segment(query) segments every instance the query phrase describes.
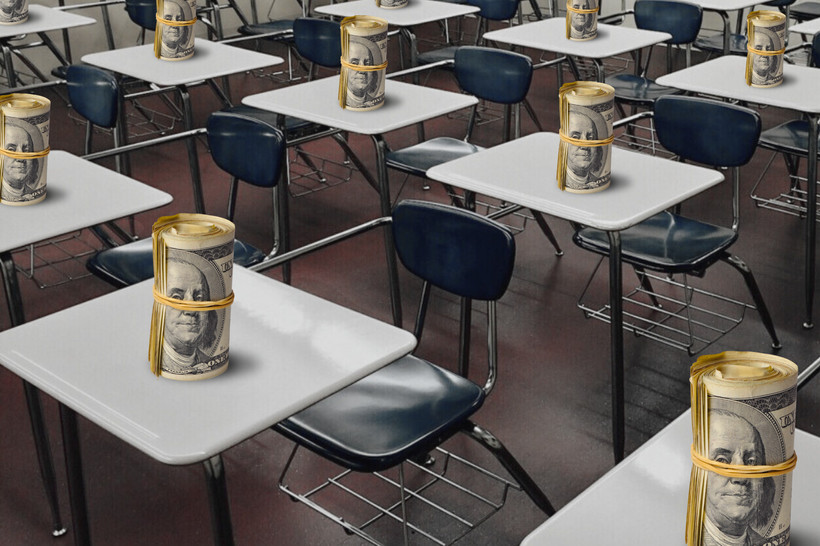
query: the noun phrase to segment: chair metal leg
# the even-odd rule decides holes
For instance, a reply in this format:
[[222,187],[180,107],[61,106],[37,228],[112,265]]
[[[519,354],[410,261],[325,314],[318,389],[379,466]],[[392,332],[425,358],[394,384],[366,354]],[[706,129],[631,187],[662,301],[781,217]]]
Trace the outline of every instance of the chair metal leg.
[[480,444],[491,452],[494,456],[518,483],[538,508],[542,510],[547,516],[551,516],[555,513],[555,509],[541,489],[500,441],[489,431],[480,426],[468,421],[463,431]]
[[782,346],[777,336],[773,322],[770,314],[751,270],[743,260],[736,256],[727,253],[721,258],[740,272],[743,277],[750,292],[761,319],[771,338],[773,349],[780,349]]
[[556,256],[563,256],[563,251],[558,242],[554,234],[540,211],[531,210],[531,212],[541,230],[554,247]]
[[662,306],[658,300],[650,280],[643,268],[633,267],[640,283],[641,288],[645,291],[653,306],[657,308],[662,308]]
[[472,301],[470,298],[460,298],[460,321],[459,340],[458,363],[458,374],[464,377],[468,377],[469,373],[470,348],[471,338],[471,323]]
[[75,546],[87,546],[91,544],[90,531],[88,519],[86,498],[80,446],[77,424],[77,415],[72,409],[60,403],[59,404],[65,461],[67,472],[70,505],[71,509],[72,530]]
[[56,476],[52,453],[46,430],[39,390],[25,380],[23,382],[25,393],[39,467],[48,502],[52,517],[53,526],[52,535],[56,537],[61,536],[67,532],[61,518],[57,490]]

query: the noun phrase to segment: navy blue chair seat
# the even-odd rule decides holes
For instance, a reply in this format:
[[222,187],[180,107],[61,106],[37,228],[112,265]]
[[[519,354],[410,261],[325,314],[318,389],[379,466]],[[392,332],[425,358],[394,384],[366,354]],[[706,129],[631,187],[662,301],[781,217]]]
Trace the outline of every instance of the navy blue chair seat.
[[820,2],[801,2],[791,6],[790,13],[791,17],[800,22],[814,19],[820,17]]
[[[723,54],[724,50],[723,34],[717,34],[698,38],[694,43],[695,47],[704,51]],[[747,39],[745,35],[735,34],[730,34],[729,46],[730,54],[744,56],[748,53],[747,48]]]
[[465,141],[449,137],[437,137],[406,148],[389,152],[386,156],[386,162],[389,167],[403,171],[416,176],[425,177],[428,170],[433,167],[483,150],[483,148]]
[[660,85],[650,79],[632,74],[621,73],[606,78],[606,83],[613,87],[616,99],[628,103],[634,103],[642,106],[649,107],[659,98],[663,96],[682,93],[682,91],[672,88]]
[[[808,122],[804,120],[792,120],[766,130],[762,132],[759,142],[759,146],[776,151],[803,157],[807,157],[808,153]],[[817,141],[820,142],[820,136]]]
[[384,470],[436,447],[461,429],[465,423],[483,404],[485,397],[484,391],[475,383],[417,357],[409,355],[387,366],[277,425],[273,428],[290,439],[341,466],[362,472],[371,472]]
[[[101,251],[90,258],[86,263],[87,268],[101,279],[118,288],[123,288],[154,277],[152,255],[152,238],[145,238],[128,244]],[[265,257],[265,253],[254,247],[236,239],[234,245],[234,263],[239,266],[248,267],[261,262]]]
[[[631,228],[621,231],[622,258],[624,262],[645,269],[675,273],[697,272],[705,269],[723,256],[723,252],[737,240],[737,233],[730,228],[713,225],[668,212],[661,212]],[[609,239],[606,232],[590,228],[582,228],[575,233],[573,240],[579,247],[604,255],[609,255]]]
[[431,50],[424,52],[418,54],[417,59],[418,64],[421,65],[431,64],[442,61],[451,61],[454,59],[455,53],[461,46],[447,46],[445,47]]
[[[293,33],[294,19],[285,19],[245,25],[243,25],[238,28],[238,32],[243,35],[254,35],[265,34],[275,32]],[[284,34],[280,39],[292,39],[292,35]]]

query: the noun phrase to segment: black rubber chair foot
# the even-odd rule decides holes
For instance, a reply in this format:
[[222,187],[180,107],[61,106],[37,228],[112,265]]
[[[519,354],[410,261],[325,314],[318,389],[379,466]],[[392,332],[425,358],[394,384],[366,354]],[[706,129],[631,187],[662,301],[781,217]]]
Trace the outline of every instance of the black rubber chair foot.
[[564,255],[564,251],[562,249],[561,251],[556,251],[554,255],[560,257]]

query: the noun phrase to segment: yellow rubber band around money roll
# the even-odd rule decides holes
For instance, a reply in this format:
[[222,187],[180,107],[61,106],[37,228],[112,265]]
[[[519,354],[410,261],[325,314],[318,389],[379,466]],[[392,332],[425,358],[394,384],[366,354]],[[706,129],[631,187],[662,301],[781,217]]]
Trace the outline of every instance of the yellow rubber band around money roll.
[[759,50],[755,49],[747,44],[747,51],[758,55],[769,56],[781,55],[785,53],[785,47],[779,50],[773,51],[767,51]]
[[14,159],[19,159],[23,160],[32,159],[37,159],[45,157],[49,154],[50,150],[50,146],[44,149],[45,150],[34,152],[19,152],[0,148],[0,155],[2,155]]
[[614,135],[611,136],[605,139],[592,140],[576,139],[565,134],[559,130],[559,138],[563,141],[576,146],[587,147],[593,147],[604,146],[613,143],[614,139]]
[[778,476],[792,472],[796,466],[797,458],[796,454],[785,461],[781,463],[773,465],[735,465],[711,460],[699,454],[693,444],[690,449],[692,462],[701,469],[718,474],[725,477],[746,479],[747,478],[762,478]]
[[177,27],[189,26],[194,25],[197,21],[196,16],[194,19],[185,21],[173,21],[162,18],[158,13],[156,17],[157,22],[165,25]]
[[223,309],[231,305],[234,300],[234,293],[232,292],[225,298],[215,301],[205,301],[183,300],[168,297],[157,290],[156,285],[153,289],[153,294],[155,301],[182,311],[195,311],[202,312]]
[[353,64],[349,62],[343,57],[341,57],[340,60],[342,66],[353,70],[361,72],[365,72],[383,70],[388,66],[387,61],[379,65],[361,65]]

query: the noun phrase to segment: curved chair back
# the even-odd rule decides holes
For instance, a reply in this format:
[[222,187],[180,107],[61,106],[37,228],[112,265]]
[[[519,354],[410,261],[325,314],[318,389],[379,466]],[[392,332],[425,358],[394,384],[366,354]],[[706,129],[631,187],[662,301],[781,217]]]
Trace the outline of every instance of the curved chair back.
[[684,44],[693,42],[700,31],[703,13],[702,7],[685,2],[665,0],[636,0],[634,7],[634,16],[637,27],[641,29],[666,32],[672,35],[672,39],[667,42],[673,44]]
[[484,18],[489,20],[502,21],[513,18],[516,14],[519,7],[520,0],[469,0],[468,3],[479,8],[479,15]]
[[533,69],[530,58],[521,54],[493,48],[470,46],[462,46],[455,52],[454,72],[461,89],[481,99],[503,104],[513,104],[523,101],[527,94],[532,80]]
[[318,65],[330,68],[337,68],[341,66],[340,60],[341,55],[340,27],[338,22],[313,18],[297,18],[293,24],[293,33],[296,49],[301,56]]
[[66,79],[69,100],[73,108],[82,116],[95,125],[106,128],[111,128],[117,125],[121,98],[120,88],[114,75],[104,70],[95,67],[84,65],[72,65],[67,68]]
[[509,283],[515,259],[515,241],[508,229],[494,221],[467,210],[430,202],[406,200],[399,203],[394,209],[392,226],[397,254],[405,267],[414,274],[435,286],[462,297],[491,301],[502,297]]
[[257,186],[269,188],[274,186],[278,183],[285,156],[286,142],[283,134],[278,128],[258,119],[237,113],[227,112],[215,112],[208,117],[207,128],[208,143],[215,163],[226,172],[239,179]]
[[157,8],[155,0],[125,0],[125,8],[131,20],[144,29],[154,31],[156,27],[156,18]]
[[737,167],[744,165],[750,160],[756,149],[761,129],[760,115],[755,111],[748,108],[708,99],[682,96],[664,96],[655,101],[654,114],[654,123],[659,141],[666,149],[686,160],[690,160],[710,166]]

